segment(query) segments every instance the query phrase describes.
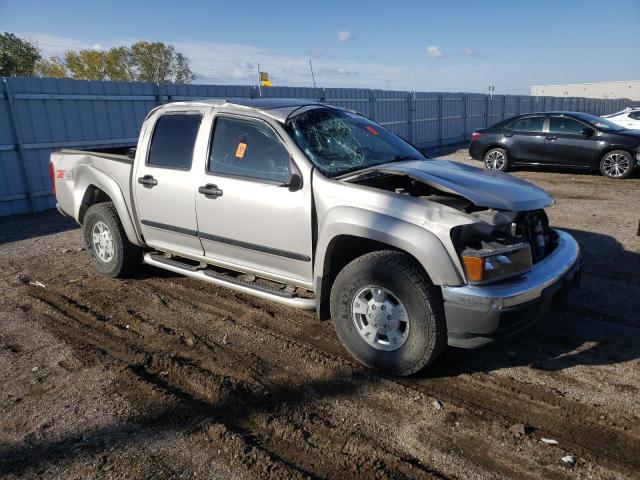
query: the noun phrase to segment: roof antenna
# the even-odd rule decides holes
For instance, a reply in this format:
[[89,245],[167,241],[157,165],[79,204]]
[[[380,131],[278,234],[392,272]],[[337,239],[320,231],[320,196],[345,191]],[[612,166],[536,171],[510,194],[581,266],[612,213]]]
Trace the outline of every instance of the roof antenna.
[[312,78],[313,82],[314,94],[316,98],[316,99],[320,100],[320,98],[318,96],[315,79],[312,63],[311,58],[309,58],[309,62]]

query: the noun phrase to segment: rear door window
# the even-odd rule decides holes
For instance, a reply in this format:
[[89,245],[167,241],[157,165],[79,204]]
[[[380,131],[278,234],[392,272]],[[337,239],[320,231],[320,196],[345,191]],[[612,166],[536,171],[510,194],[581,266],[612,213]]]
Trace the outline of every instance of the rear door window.
[[185,170],[189,170],[191,166],[194,148],[197,135],[202,118],[200,114],[178,114],[176,115],[162,115],[156,122],[148,154],[147,163],[150,166]]
[[556,117],[550,117],[549,133],[562,134],[569,134],[576,135],[580,134],[583,129],[587,128],[586,125],[571,118],[567,117]]
[[210,172],[276,182],[285,182],[289,180],[290,164],[290,156],[287,150],[272,129],[261,121],[220,116],[216,120],[209,155],[208,168]]
[[510,124],[508,128],[515,131],[530,132],[542,132],[544,125],[544,116],[536,116],[534,117],[527,117],[519,119]]

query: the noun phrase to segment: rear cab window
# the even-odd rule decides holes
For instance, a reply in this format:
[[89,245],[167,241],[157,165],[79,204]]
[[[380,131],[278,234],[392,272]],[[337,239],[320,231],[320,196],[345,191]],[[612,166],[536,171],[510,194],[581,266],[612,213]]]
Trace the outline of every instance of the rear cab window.
[[189,170],[191,167],[196,139],[202,118],[201,114],[168,114],[160,116],[155,124],[146,162],[148,166],[184,170]]
[[288,182],[290,174],[290,157],[289,153],[273,130],[262,121],[220,115],[215,121],[211,142],[207,167],[208,173],[230,175],[254,180],[281,183]]
[[513,122],[507,127],[509,130],[525,132],[542,132],[544,125],[544,116],[535,116],[531,117],[527,117],[521,118]]

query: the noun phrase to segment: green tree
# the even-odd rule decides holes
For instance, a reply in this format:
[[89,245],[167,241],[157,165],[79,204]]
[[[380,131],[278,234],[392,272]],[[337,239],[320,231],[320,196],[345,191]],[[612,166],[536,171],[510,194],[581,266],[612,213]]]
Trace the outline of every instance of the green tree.
[[85,49],[77,52],[69,51],[65,52],[65,64],[70,73],[72,78],[76,79],[93,80],[107,80],[106,63],[106,52],[101,50]]
[[70,76],[75,79],[97,80],[132,81],[147,81],[161,83],[190,83],[194,76],[189,66],[189,60],[172,45],[167,45],[161,42],[149,42],[141,41],[135,43],[130,47],[115,47],[105,51],[92,49],[85,49],[77,52],[67,51],[64,57],[64,62],[54,58],[40,63],[42,67],[39,71],[44,76]]
[[26,40],[20,38],[11,33],[6,32],[0,36],[0,76],[34,76],[36,64],[39,59],[40,61],[41,56],[38,50],[33,44]]
[[63,60],[56,56],[54,56],[49,59],[40,59],[36,64],[35,71],[35,75],[42,77],[64,78],[69,76],[69,73],[65,64]]
[[136,79],[140,81],[147,81],[161,83],[190,83],[194,76],[189,66],[189,60],[181,53],[176,51],[174,45],[167,45],[161,42],[151,42],[141,41],[131,45],[131,59],[133,68],[136,73]]
[[132,57],[130,49],[126,47],[115,47],[107,51],[105,57],[105,70],[108,78],[112,80],[135,81],[136,79],[135,69],[132,61]]

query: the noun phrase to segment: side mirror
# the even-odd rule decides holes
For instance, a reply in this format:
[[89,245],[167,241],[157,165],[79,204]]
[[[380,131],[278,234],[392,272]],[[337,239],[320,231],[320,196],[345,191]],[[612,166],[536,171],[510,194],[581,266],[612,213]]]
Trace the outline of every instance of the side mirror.
[[135,160],[136,152],[136,147],[132,147],[127,150],[126,155],[129,158],[133,160]]
[[303,184],[303,180],[302,175],[292,158],[290,161],[290,168],[291,172],[287,181],[282,183],[280,186],[283,187],[287,187],[291,191],[296,191],[302,188]]
[[292,173],[286,186],[288,187],[290,191],[296,191],[302,188],[303,182],[301,175],[297,173]]
[[590,137],[594,135],[595,134],[595,130],[594,129],[589,127],[586,127],[582,129],[580,133],[585,136],[588,137]]

